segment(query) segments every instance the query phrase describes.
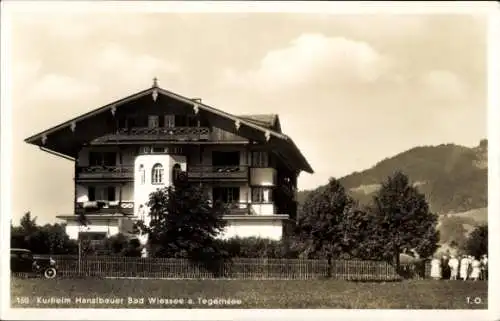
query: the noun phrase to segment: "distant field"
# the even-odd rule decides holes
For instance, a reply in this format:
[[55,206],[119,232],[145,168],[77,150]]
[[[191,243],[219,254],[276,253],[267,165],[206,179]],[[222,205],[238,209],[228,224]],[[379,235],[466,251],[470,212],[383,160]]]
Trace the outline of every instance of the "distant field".
[[[11,302],[13,307],[66,308],[240,308],[336,308],[357,309],[377,308],[400,309],[487,309],[487,282],[439,281],[428,280],[420,281],[408,281],[389,283],[361,283],[333,280],[310,280],[304,281],[284,280],[168,280],[124,279],[62,279],[52,280],[11,278]],[[77,298],[92,299],[115,299],[115,304],[105,304],[76,302]],[[158,303],[159,298],[170,299],[170,302]],[[215,304],[214,299],[222,299],[231,300]],[[148,302],[150,298],[157,298],[157,303]],[[136,299],[136,304],[130,303],[127,298]],[[57,299],[67,301],[57,303]],[[40,300],[49,300],[43,304]]]

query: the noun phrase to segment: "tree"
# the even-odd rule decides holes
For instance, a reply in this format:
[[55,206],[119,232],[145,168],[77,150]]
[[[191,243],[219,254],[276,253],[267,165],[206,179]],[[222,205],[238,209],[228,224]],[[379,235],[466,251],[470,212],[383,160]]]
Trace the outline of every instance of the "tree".
[[28,212],[21,218],[19,227],[11,225],[11,247],[23,248],[28,249],[37,254],[64,254],[75,253],[77,248],[76,242],[69,239],[69,236],[65,233],[65,224],[46,224],[42,226],[37,225],[36,221],[36,217],[32,218],[31,213]]
[[370,207],[370,218],[372,222],[372,247],[377,251],[380,258],[393,261],[399,271],[399,257],[403,250],[409,250],[413,249],[422,257],[427,257],[433,254],[438,247],[439,234],[436,228],[438,219],[437,215],[430,212],[429,207],[424,195],[415,187],[410,184],[408,177],[398,170],[394,175],[390,176],[382,185],[380,189],[373,198],[373,203]]
[[[362,221],[357,220],[362,216],[353,199],[347,195],[344,188],[335,178],[331,178],[327,186],[320,191],[315,191],[309,194],[302,208],[302,212],[298,222],[297,233],[303,245],[306,257],[327,257],[330,268],[332,258],[341,256],[347,254],[355,254],[358,242],[356,238],[361,236],[362,232],[358,233],[357,228],[363,228]],[[360,224],[354,223],[356,221]]]
[[148,245],[154,257],[184,257],[196,262],[216,262],[224,255],[215,239],[225,228],[226,222],[222,217],[226,212],[225,207],[218,203],[212,204],[205,195],[201,187],[182,180],[171,186],[158,190],[150,194],[148,205],[151,219],[148,226],[142,222],[138,222],[137,226],[139,230],[148,235]]
[[31,215],[31,211],[27,211],[23,216],[20,221],[20,226],[22,230],[26,235],[30,235],[36,231],[38,227],[36,221],[37,217],[32,218]]
[[482,255],[488,253],[488,225],[482,225],[477,227],[471,232],[466,241],[465,248],[467,253],[474,256],[478,258]]

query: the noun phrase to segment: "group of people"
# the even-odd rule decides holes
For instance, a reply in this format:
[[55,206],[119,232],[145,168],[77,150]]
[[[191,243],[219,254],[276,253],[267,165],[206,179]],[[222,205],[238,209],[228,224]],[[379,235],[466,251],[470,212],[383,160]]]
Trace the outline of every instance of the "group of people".
[[469,279],[476,281],[480,279],[483,280],[487,280],[488,276],[488,259],[486,254],[478,258],[471,255],[463,255],[457,257],[453,255],[449,257],[446,255],[440,258],[434,257],[431,262],[431,269],[430,274],[432,278],[437,280],[442,279],[447,279],[454,280],[461,279],[465,281]]

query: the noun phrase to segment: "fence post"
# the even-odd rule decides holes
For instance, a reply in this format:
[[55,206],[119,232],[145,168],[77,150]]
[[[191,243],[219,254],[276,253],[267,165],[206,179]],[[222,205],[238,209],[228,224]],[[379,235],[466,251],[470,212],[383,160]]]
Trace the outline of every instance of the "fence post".
[[79,238],[78,241],[78,275],[81,276],[81,238]]

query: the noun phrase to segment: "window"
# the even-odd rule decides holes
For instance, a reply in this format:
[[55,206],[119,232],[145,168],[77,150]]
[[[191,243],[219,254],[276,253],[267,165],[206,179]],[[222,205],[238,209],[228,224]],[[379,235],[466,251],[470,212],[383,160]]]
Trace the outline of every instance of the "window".
[[175,115],[165,115],[164,120],[164,126],[168,128],[172,128],[175,127]]
[[231,152],[227,152],[216,151],[212,152],[212,165],[215,166],[236,166],[240,165],[240,153],[239,151]]
[[152,153],[165,153],[167,149],[164,147],[153,147],[152,149]]
[[179,176],[182,172],[181,165],[177,163],[177,164],[174,165],[172,169],[172,179],[175,184],[179,178]]
[[116,166],[116,153],[114,152],[89,152],[89,166]]
[[259,151],[260,152],[252,152],[252,166],[255,167],[267,167],[269,166],[268,153]]
[[151,128],[155,128],[159,127],[159,116],[155,115],[150,115],[148,118],[148,127]]
[[186,115],[175,115],[175,125],[179,127],[186,127],[187,125],[187,119]]
[[152,184],[163,184],[164,182],[164,170],[162,165],[160,164],[155,164],[152,169],[152,178],[151,180]]
[[28,252],[24,253],[20,253],[19,256],[20,258],[24,259],[29,260],[33,259],[33,254]]
[[187,126],[190,127],[197,127],[198,125],[198,117],[193,115],[189,115],[188,117],[187,115]]
[[150,154],[151,152],[151,146],[141,146],[139,150],[139,154]]
[[254,187],[256,188],[252,188],[252,202],[259,203],[268,203],[272,202],[272,190],[271,188],[261,187]]
[[176,147],[156,146],[141,146],[139,149],[139,154],[165,154],[178,155],[182,155],[184,151],[182,147]]
[[216,201],[220,201],[227,204],[232,203],[238,203],[240,194],[239,187],[214,187],[213,190],[212,194],[214,202]]
[[139,167],[139,177],[140,183],[141,185],[145,184],[145,170],[143,165],[141,164]]
[[116,190],[114,186],[111,186],[107,187],[107,192],[105,196],[107,201],[116,201]]
[[88,200],[91,201],[116,201],[116,190],[115,186],[89,186],[88,189]]
[[183,154],[183,150],[182,147],[170,147],[172,148],[168,148],[168,150],[169,154],[174,155],[181,155]]
[[96,199],[96,188],[92,186],[89,186],[88,189],[88,200],[91,201],[95,201]]

